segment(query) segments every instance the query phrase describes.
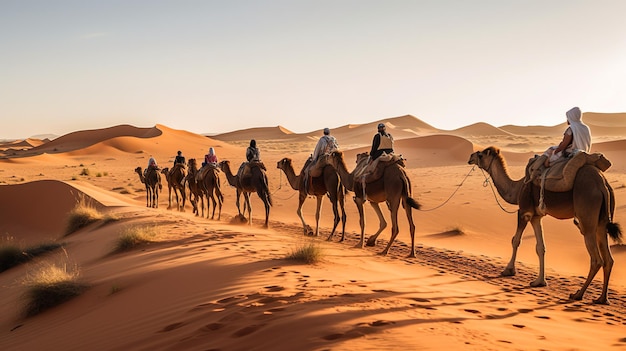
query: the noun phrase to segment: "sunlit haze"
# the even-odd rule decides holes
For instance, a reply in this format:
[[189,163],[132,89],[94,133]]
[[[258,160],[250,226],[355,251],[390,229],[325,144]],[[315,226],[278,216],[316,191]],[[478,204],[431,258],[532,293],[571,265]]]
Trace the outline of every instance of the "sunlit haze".
[[91,1],[5,0],[0,2],[0,139],[19,138],[49,133],[59,135],[78,130],[102,128],[123,123],[147,128],[157,123],[198,133],[218,133],[254,127],[279,125],[298,133],[410,114],[440,129],[453,129],[481,121],[494,125],[555,125],[565,121],[565,111],[577,105],[585,112],[626,112],[626,1],[487,0],[379,1],[360,0],[262,1]]

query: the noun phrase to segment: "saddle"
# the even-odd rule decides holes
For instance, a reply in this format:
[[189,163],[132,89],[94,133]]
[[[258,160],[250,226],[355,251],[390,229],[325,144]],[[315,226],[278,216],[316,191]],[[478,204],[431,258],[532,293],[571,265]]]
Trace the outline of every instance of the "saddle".
[[219,169],[216,164],[212,163],[208,163],[201,167],[198,171],[196,175],[195,180],[197,182],[202,182],[206,175],[210,171],[219,171]]
[[308,167],[309,176],[312,178],[316,177],[320,177],[322,174],[324,169],[328,164],[326,160],[327,158],[323,155],[318,158],[318,159],[314,161],[309,161],[311,162],[310,164],[308,160],[304,167]]
[[572,189],[576,175],[579,169],[586,165],[594,166],[603,172],[611,167],[611,162],[600,153],[594,153],[590,154],[580,151],[570,157],[559,160],[547,168],[543,165],[548,156],[542,155],[531,158],[526,168],[526,183],[532,182],[535,185],[549,191],[556,192],[565,192]]
[[361,154],[357,156],[357,165],[354,171],[354,180],[359,179],[367,183],[371,183],[380,179],[383,175],[386,168],[392,165],[397,164],[404,168],[405,166],[404,160],[400,155],[382,153],[382,155],[372,162],[368,164],[368,158],[360,155],[368,156],[365,154]]
[[268,171],[266,167],[262,161],[252,161],[248,162],[243,162],[240,167],[237,174],[238,178],[242,181],[250,177],[252,169],[257,168],[258,168],[264,171]]

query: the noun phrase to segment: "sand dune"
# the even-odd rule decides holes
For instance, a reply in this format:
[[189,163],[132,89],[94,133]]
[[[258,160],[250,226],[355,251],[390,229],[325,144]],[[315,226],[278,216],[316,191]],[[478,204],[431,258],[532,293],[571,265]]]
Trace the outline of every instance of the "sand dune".
[[[615,263],[610,288],[611,306],[590,304],[600,294],[601,274],[595,279],[583,301],[568,301],[568,295],[579,288],[590,264],[582,237],[570,220],[544,219],[548,288],[528,288],[537,271],[534,237],[528,228],[518,255],[518,274],[514,277],[498,277],[509,257],[517,216],[503,211],[516,209],[498,198],[484,174],[468,165],[469,154],[492,144],[502,149],[512,179],[522,178],[526,162],[534,153],[512,144],[525,143],[528,150],[542,150],[549,141],[544,132],[553,128],[557,140],[564,126],[500,127],[479,123],[449,132],[438,130],[411,115],[382,120],[396,139],[395,149],[406,158],[407,172],[412,182],[412,194],[424,207],[412,213],[416,224],[417,258],[407,258],[409,238],[406,217],[399,216],[400,235],[386,258],[377,255],[391,235],[387,226],[375,248],[354,248],[360,233],[358,214],[350,193],[346,197],[346,243],[324,241],[333,224],[331,207],[324,197],[320,223],[322,238],[304,237],[296,210],[299,198],[275,164],[287,155],[300,170],[322,130],[297,135],[281,127],[255,128],[208,137],[159,125],[149,129],[126,126],[75,132],[32,148],[37,152],[0,158],[0,232],[26,246],[52,240],[65,242],[65,249],[0,274],[0,350],[74,349],[117,350],[300,350],[467,349],[471,350],[570,349],[592,350],[625,348],[626,302],[626,252],[623,245],[612,246]],[[256,194],[251,196],[253,226],[230,224],[237,213],[234,189],[222,180],[224,203],[221,221],[195,217],[188,203],[185,212],[167,211],[167,190],[160,193],[159,209],[145,208],[145,190],[133,170],[152,154],[162,166],[168,166],[178,149],[189,157],[201,158],[210,146],[216,148],[219,157],[237,164],[243,160],[248,139],[258,138],[274,203],[270,215],[270,229],[261,228],[263,207]],[[55,263],[79,268],[83,279],[92,286],[82,295],[35,317],[24,318],[21,313],[23,288],[18,282],[42,265]],[[605,153],[614,164],[605,174],[616,195],[616,220],[624,223],[626,190],[626,137],[594,144],[594,151]],[[62,238],[67,214],[81,196],[91,200],[100,210],[114,212],[122,219],[105,225],[99,223]],[[368,151],[378,121],[333,128],[351,170],[356,153]],[[120,232],[131,226],[157,226],[161,235],[158,241],[119,255],[110,252]],[[310,266],[285,259],[287,253],[310,242],[323,248],[323,262]],[[622,119],[591,115],[588,122],[608,130],[622,128]],[[378,219],[370,206],[365,207],[367,237],[378,229]],[[308,224],[315,226],[315,199],[307,199],[302,212]],[[391,223],[386,206],[381,206],[387,223]]]

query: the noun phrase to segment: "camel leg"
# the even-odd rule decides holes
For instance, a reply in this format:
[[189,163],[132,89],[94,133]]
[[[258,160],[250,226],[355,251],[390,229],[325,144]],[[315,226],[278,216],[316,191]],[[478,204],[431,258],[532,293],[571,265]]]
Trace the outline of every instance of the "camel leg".
[[316,196],[316,217],[315,215],[316,223],[315,236],[318,237],[319,235],[319,222],[322,204],[323,197],[321,196]]
[[245,192],[244,191],[244,195],[245,207],[247,207],[248,217],[248,224],[251,225],[252,225],[251,216],[251,209],[250,198],[249,193]]
[[510,260],[503,272],[502,271],[501,276],[514,276],[516,273],[515,265],[517,253],[522,240],[522,235],[528,223],[528,220],[524,218],[520,211],[518,209],[518,222],[516,232],[512,238],[511,242],[512,246],[512,255]]
[[359,214],[359,220],[361,231],[360,240],[358,244],[354,247],[363,248],[364,246],[364,237],[365,219],[363,205],[365,199],[354,196],[354,201],[357,207]]
[[536,287],[542,287],[547,285],[545,278],[545,244],[543,236],[542,223],[542,216],[535,216],[530,220],[534,230],[536,241],[536,252],[539,259],[539,274],[535,281],[531,282],[529,286]]
[[612,270],[614,264],[614,260],[611,253],[608,241],[606,230],[606,223],[600,223],[596,231],[596,236],[597,246],[599,249],[603,264],[603,285],[602,292],[599,298],[592,301],[596,304],[609,304],[608,295],[608,287]]
[[223,201],[223,196],[220,189],[219,182],[217,182],[218,186],[215,189],[217,195],[218,207],[218,220],[222,219],[221,218],[221,214]]
[[[392,230],[391,237],[385,249],[380,253],[386,256],[389,250],[399,233],[398,219],[399,201],[394,201],[393,203],[387,202],[388,205],[391,212]],[[410,206],[405,205],[404,203],[406,211],[410,211]],[[415,256],[413,251],[412,256],[413,257]]]
[[[387,223],[385,220],[379,205],[379,203],[373,202],[370,201],[370,205],[372,206],[378,217],[379,221],[379,228],[377,232],[367,240],[367,246],[374,246],[376,245],[376,241],[381,232],[387,227]],[[397,224],[397,205],[396,207],[396,226]],[[392,223],[393,221],[393,216],[392,218]]]
[[329,196],[329,199],[331,203],[333,211],[334,217],[333,227],[331,233],[328,238],[327,240],[331,240],[334,235],[335,232],[340,220],[338,209],[338,203],[337,205],[338,200],[336,194],[334,195]]
[[302,211],[303,205],[306,199],[306,194],[302,192],[302,193],[299,194],[299,200],[298,207],[296,212],[301,221],[303,228],[303,233],[305,236],[310,234],[313,235],[312,231],[310,231],[310,227],[307,225],[303,216]]
[[172,187],[168,185],[168,206],[167,208],[168,210],[171,209],[171,197],[172,197],[171,193]]
[[339,204],[341,209],[342,217],[341,215],[342,227],[342,236],[340,242],[344,242],[345,238],[345,229],[346,221],[345,202],[345,198],[343,193],[343,189],[340,189],[341,193],[339,197]]
[[416,257],[415,252],[415,225],[412,216],[412,208],[408,203],[407,205],[406,200],[403,200],[403,206],[405,209],[406,214],[409,225],[410,234],[411,238],[411,249],[410,253],[408,257],[412,258]]
[[150,189],[147,185],[146,187],[146,207],[150,207],[150,195],[151,197],[150,190]]
[[[590,266],[587,278],[582,287],[575,293],[570,295],[570,299],[575,300],[581,300],[583,297],[586,290],[599,270],[604,264],[599,250],[595,232],[600,229],[595,229],[586,223],[582,222],[580,224],[583,231],[585,245],[590,257]],[[598,303],[608,303],[604,290],[604,285],[601,297],[596,301],[601,301]],[[605,278],[607,274],[605,270]],[[606,279],[604,283],[607,283]]]

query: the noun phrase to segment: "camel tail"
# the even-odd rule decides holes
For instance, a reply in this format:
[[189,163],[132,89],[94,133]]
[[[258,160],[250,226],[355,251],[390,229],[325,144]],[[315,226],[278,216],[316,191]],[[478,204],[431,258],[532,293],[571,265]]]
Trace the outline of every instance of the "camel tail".
[[416,200],[411,197],[407,197],[407,204],[413,208],[417,209],[418,211],[421,207],[421,203],[420,205]]
[[616,242],[621,243],[622,241],[622,233],[621,226],[617,223],[613,222],[609,222],[606,226],[607,231],[610,237]]

